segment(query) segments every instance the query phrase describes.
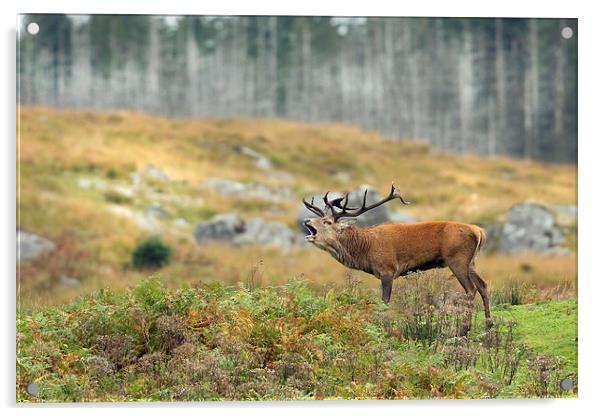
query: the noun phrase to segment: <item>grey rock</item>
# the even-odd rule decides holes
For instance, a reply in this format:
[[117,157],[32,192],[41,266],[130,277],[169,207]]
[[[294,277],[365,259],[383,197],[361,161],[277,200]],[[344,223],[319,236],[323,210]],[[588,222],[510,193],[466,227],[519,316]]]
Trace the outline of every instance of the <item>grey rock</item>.
[[178,227],[179,228],[185,228],[189,226],[189,224],[185,219],[181,218],[178,218],[173,221],[174,226]]
[[259,152],[249,147],[243,146],[239,149],[240,153],[246,156],[252,160],[257,168],[267,171],[272,170],[273,167],[271,161],[265,156]]
[[233,240],[233,244],[243,245],[252,244],[274,246],[279,248],[283,251],[289,251],[299,243],[298,234],[293,232],[289,227],[282,223],[276,222],[267,222],[259,218],[253,218],[246,221],[245,227],[245,231],[236,236]]
[[80,282],[78,279],[64,275],[61,275],[58,280],[58,283],[62,286],[75,288],[80,286]]
[[107,188],[107,186],[105,182],[97,178],[79,178],[77,182],[79,187],[82,189],[87,190],[94,189],[99,190],[103,190]]
[[556,220],[560,225],[565,226],[574,226],[577,222],[578,212],[577,205],[568,204],[566,205],[557,205],[552,208],[556,215]]
[[268,172],[267,171],[267,176],[272,179],[281,183],[288,184],[290,184],[294,182],[294,176],[287,172],[281,171],[273,170]]
[[283,223],[265,221],[259,218],[254,218],[247,220],[242,219],[238,214],[234,213],[217,214],[208,221],[197,225],[194,232],[195,239],[200,244],[204,244],[218,241],[236,245],[260,245],[277,247],[283,251],[288,251],[299,245],[303,242],[302,238]]
[[155,232],[160,230],[161,226],[157,219],[147,214],[135,211],[127,207],[112,204],[107,208],[112,214],[128,219],[136,223],[139,228],[148,231]]
[[541,205],[529,203],[522,203],[514,206],[508,211],[505,222],[502,226],[499,243],[499,249],[503,252],[515,254],[531,251],[540,252],[550,254],[562,254],[566,251],[561,247],[564,242],[564,236],[562,230],[555,220],[553,213],[545,207]]
[[17,228],[17,251],[18,262],[25,261],[39,256],[45,253],[50,252],[55,249],[55,244],[51,241],[38,235]]
[[140,186],[142,183],[142,175],[138,172],[133,172],[129,174],[133,185],[136,187]]
[[208,243],[214,241],[219,241],[232,242],[237,235],[244,233],[245,229],[245,222],[237,213],[226,213],[222,214],[219,214],[211,218],[209,221],[199,224],[195,227],[194,234],[196,241],[200,244]]
[[261,183],[255,182],[246,184],[226,179],[218,178],[213,178],[204,182],[201,186],[207,189],[212,189],[226,195],[235,197],[256,199],[273,202],[280,202],[291,198],[292,194],[288,189],[274,190]]
[[346,172],[337,172],[335,175],[335,177],[339,182],[344,183],[349,183],[351,180],[351,174],[350,174]]
[[393,222],[406,223],[413,223],[417,222],[417,218],[413,215],[401,210],[390,210],[389,213],[389,221]]
[[146,211],[148,215],[154,218],[161,219],[168,218],[170,215],[168,211],[160,205],[158,204],[152,204],[147,207]]
[[[356,225],[360,227],[364,227],[398,220],[395,217],[396,214],[392,214],[390,205],[401,203],[393,201],[388,203],[367,212],[358,217]],[[349,194],[349,207],[360,207],[362,204],[365,190],[368,189],[367,198],[367,205],[377,202],[383,198],[378,192],[368,185],[363,185],[352,190]],[[296,220],[301,230],[306,231],[303,225],[303,221],[307,218],[317,217],[312,213],[300,202],[297,211]],[[326,211],[323,199],[323,194],[319,195],[314,195],[314,205]],[[339,193],[333,192],[329,194],[329,200],[343,196]],[[403,216],[410,222],[416,219],[408,215]],[[311,196],[305,200],[311,201]]]
[[165,182],[169,180],[169,177],[159,168],[153,165],[147,165],[142,172],[142,176],[146,179],[154,180],[156,181]]

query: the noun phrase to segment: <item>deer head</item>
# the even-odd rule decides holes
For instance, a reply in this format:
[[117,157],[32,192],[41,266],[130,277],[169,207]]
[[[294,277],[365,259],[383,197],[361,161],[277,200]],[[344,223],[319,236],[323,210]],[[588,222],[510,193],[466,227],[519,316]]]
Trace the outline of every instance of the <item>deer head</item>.
[[331,200],[328,199],[329,191],[324,195],[323,200],[325,206],[324,210],[314,204],[314,198],[309,202],[303,199],[303,203],[307,209],[318,216],[317,218],[308,218],[303,222],[309,233],[305,238],[305,240],[314,244],[320,248],[329,251],[336,246],[342,232],[352,226],[356,222],[353,218],[357,217],[366,212],[384,204],[392,200],[398,199],[404,204],[409,204],[402,197],[392,183],[390,192],[388,196],[377,202],[367,206],[367,196],[368,190],[365,191],[361,207],[349,207],[349,193],[342,197]]

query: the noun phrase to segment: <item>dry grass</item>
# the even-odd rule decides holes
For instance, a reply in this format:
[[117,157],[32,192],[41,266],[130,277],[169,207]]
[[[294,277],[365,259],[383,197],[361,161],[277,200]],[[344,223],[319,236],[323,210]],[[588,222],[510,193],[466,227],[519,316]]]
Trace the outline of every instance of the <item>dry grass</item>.
[[[303,124],[280,120],[236,119],[195,120],[162,118],[132,113],[95,113],[22,107],[19,125],[19,226],[65,243],[53,262],[41,261],[22,266],[20,273],[20,288],[24,304],[60,303],[83,291],[108,285],[117,288],[128,286],[145,276],[128,266],[134,245],[150,233],[139,230],[132,221],[109,214],[106,194],[78,188],[76,179],[96,177],[122,184],[129,184],[129,174],[150,164],[160,167],[172,180],[167,184],[156,184],[154,192],[177,195],[188,200],[189,204],[165,203],[172,213],[189,221],[190,227],[177,233],[170,227],[160,233],[175,250],[174,261],[161,272],[169,286],[178,286],[181,282],[218,279],[231,283],[246,282],[253,269],[261,285],[281,284],[291,277],[302,275],[317,286],[344,284],[345,269],[326,254],[316,249],[302,250],[286,256],[272,249],[248,247],[235,250],[225,246],[198,247],[192,239],[192,225],[218,212],[237,211],[244,217],[259,216],[293,226],[297,204],[301,196],[314,191],[346,190],[367,182],[384,191],[392,179],[404,190],[404,196],[413,203],[406,210],[422,220],[443,219],[473,222],[488,222],[499,219],[511,205],[527,200],[553,204],[576,204],[576,167],[497,158],[488,160],[469,155],[455,156],[431,152],[428,147],[405,141],[387,141],[376,133],[339,124]],[[574,293],[576,283],[575,256],[553,258],[534,255],[511,257],[481,255],[478,263],[483,276],[493,288],[517,281],[556,293]],[[296,198],[276,206],[277,212],[268,215],[265,206],[234,198],[226,198],[199,188],[199,183],[211,177],[261,182],[269,186],[290,188]],[[292,182],[267,175],[236,149],[247,146],[265,154],[276,168],[292,175]],[[84,283],[80,289],[66,290],[55,285],[58,276],[65,273],[73,274]],[[358,272],[364,286],[378,288],[376,279]],[[139,209],[147,202],[144,195],[141,201],[123,201],[124,206]],[[342,171],[350,176],[350,183],[342,183],[335,175]],[[261,274],[256,268],[261,261]]]

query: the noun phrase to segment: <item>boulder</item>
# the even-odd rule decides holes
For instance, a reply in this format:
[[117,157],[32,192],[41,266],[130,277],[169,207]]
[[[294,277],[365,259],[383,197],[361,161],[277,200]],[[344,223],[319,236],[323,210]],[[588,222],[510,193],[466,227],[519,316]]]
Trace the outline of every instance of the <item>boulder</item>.
[[55,244],[51,241],[38,235],[17,228],[17,258],[18,262],[25,261],[34,258],[51,251],[55,249]]
[[294,247],[299,245],[303,242],[303,238],[293,231],[283,223],[273,222],[267,222],[259,218],[254,218],[247,220],[242,219],[238,214],[234,213],[217,214],[208,221],[197,225],[194,232],[195,239],[200,244],[204,244],[214,242],[224,242],[235,245],[265,245],[277,247],[284,251],[288,251]]
[[[397,203],[399,206],[399,201],[393,201],[388,203],[367,212],[358,217],[356,225],[360,227],[365,227],[382,223],[395,221],[404,222],[415,222],[415,218],[397,209],[393,212],[390,206]],[[364,193],[366,189],[368,190],[367,197],[367,205],[383,200],[384,197],[371,187],[364,185],[350,191],[348,207],[360,207],[363,201]],[[317,217],[302,204],[301,202],[297,210],[296,220],[300,228],[304,231],[303,221],[307,218]],[[323,194],[319,195],[314,195],[314,204],[325,211],[325,205],[323,201]],[[343,194],[334,192],[329,194],[329,200],[343,196]],[[311,201],[311,196],[305,199]]]
[[276,222],[267,222],[259,218],[253,218],[246,221],[245,226],[245,231],[237,236],[233,239],[234,244],[244,245],[247,244],[253,244],[274,246],[279,248],[283,251],[289,251],[305,240],[299,238],[299,234],[292,231],[289,227],[282,223]]
[[224,213],[213,216],[209,221],[198,224],[195,228],[194,233],[196,241],[200,244],[216,241],[232,242],[235,236],[242,234],[245,230],[245,222],[237,213]]
[[499,250],[503,252],[515,254],[531,251],[553,254],[562,254],[569,251],[561,245],[564,243],[564,236],[561,227],[558,225],[552,212],[545,207],[541,205],[530,203],[524,203],[513,206],[508,212],[504,223],[501,228],[499,240]]

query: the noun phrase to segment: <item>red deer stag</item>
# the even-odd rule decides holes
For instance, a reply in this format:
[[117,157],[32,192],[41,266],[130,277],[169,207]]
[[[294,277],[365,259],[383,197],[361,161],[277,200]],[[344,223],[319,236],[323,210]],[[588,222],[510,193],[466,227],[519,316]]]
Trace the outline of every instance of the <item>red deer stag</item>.
[[[387,304],[390,300],[394,278],[419,270],[449,267],[462,286],[472,303],[478,290],[483,302],[487,328],[492,327],[487,286],[475,270],[474,260],[476,255],[485,242],[485,233],[483,229],[475,225],[446,221],[436,221],[411,224],[393,223],[380,224],[365,228],[360,228],[353,225],[354,220],[342,219],[355,217],[395,199],[399,199],[402,204],[407,204],[392,183],[389,195],[380,201],[366,206],[367,190],[364,194],[362,206],[353,208],[348,206],[349,195],[329,201],[327,192],[323,199],[325,205],[324,210],[315,205],[312,197],[311,202],[303,201],[306,208],[319,218],[308,218],[303,223],[310,233],[305,239],[330,254],[338,261],[347,267],[365,272],[373,275],[381,281],[382,299]],[[459,334],[465,335],[470,328],[470,316]]]

